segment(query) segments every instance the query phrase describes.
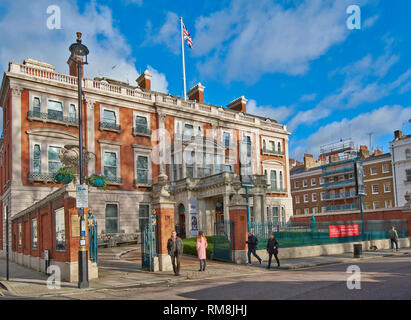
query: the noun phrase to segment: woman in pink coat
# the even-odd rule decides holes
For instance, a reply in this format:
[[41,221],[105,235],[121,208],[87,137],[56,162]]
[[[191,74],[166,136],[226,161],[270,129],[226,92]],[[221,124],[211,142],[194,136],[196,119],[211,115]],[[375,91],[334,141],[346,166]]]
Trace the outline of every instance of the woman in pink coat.
[[205,271],[206,265],[206,250],[208,243],[207,245],[207,240],[203,232],[201,231],[200,231],[197,237],[197,240],[196,247],[198,255],[198,259],[200,260],[200,270],[198,271]]

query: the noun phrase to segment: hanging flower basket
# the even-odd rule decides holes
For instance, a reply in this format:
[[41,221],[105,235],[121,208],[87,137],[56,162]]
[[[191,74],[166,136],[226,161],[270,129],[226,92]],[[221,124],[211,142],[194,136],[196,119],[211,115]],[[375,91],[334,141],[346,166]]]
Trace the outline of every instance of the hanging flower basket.
[[90,177],[86,178],[86,183],[91,186],[96,187],[105,188],[107,185],[107,179],[102,175],[95,173],[93,173]]
[[67,184],[73,181],[75,181],[75,176],[73,172],[67,168],[65,167],[61,167],[58,172],[54,175],[53,180],[55,183],[62,184]]

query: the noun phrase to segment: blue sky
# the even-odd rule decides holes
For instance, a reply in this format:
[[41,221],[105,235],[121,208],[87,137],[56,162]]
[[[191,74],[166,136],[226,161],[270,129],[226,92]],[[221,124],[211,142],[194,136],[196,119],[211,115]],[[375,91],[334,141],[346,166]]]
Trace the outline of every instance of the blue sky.
[[[401,129],[409,133],[411,81],[411,29],[408,22],[411,5],[409,1],[355,1],[350,0],[326,1],[315,0],[249,1],[244,0],[200,1],[126,0],[74,1],[64,0],[10,1],[0,0],[0,27],[3,37],[0,49],[0,67],[4,72],[9,61],[21,62],[25,58],[30,57],[54,64],[58,72],[67,72],[68,45],[74,40],[76,31],[82,31],[84,43],[90,48],[89,64],[86,68],[86,76],[91,77],[104,75],[128,81],[133,84],[139,73],[148,68],[153,74],[153,89],[179,96],[183,95],[179,17],[182,16],[194,42],[194,49],[186,48],[187,84],[189,88],[199,82],[206,86],[205,102],[217,105],[225,105],[243,94],[248,100],[248,112],[276,119],[287,126],[292,133],[289,146],[292,157],[301,159],[305,152],[317,155],[320,145],[351,136],[357,144],[368,144],[372,132],[372,145],[387,151],[395,129]],[[350,30],[345,26],[348,15],[345,10],[351,3],[361,7],[361,30]],[[50,30],[46,26],[49,5],[58,5],[61,10],[61,29]]]

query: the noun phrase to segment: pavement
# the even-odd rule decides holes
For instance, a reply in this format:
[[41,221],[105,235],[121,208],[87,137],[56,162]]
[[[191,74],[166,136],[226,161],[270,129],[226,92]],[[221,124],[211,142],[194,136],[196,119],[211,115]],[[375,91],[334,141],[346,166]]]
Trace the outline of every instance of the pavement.
[[354,258],[352,253],[336,255],[291,259],[285,259],[281,261],[281,267],[277,268],[273,261],[271,270],[266,269],[266,261],[260,265],[255,259],[251,266],[210,260],[207,261],[207,268],[205,272],[198,272],[199,264],[197,258],[192,256],[184,255],[181,262],[181,276],[176,276],[171,272],[149,272],[141,269],[139,245],[99,249],[99,278],[90,281],[90,287],[86,289],[77,289],[77,283],[62,282],[60,287],[51,288],[47,286],[47,275],[10,262],[10,281],[5,281],[5,260],[0,258],[0,298],[20,298],[24,297],[39,298],[57,298],[74,296],[80,293],[95,292],[103,293],[112,290],[126,290],[130,288],[146,287],[161,284],[167,284],[171,286],[181,282],[187,282],[222,279],[228,277],[239,277],[255,275],[264,275],[273,271],[302,269],[318,266],[356,262],[384,257],[410,255],[411,248],[405,248],[398,252],[387,250],[370,251],[364,252],[362,258]]

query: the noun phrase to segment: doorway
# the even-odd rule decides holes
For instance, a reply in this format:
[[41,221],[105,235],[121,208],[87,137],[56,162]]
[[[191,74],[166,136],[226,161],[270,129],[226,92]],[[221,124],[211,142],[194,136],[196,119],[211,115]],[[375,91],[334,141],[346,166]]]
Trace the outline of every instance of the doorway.
[[183,204],[180,204],[178,208],[178,224],[176,230],[177,233],[179,237],[183,239],[186,238],[185,218],[185,208]]

